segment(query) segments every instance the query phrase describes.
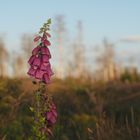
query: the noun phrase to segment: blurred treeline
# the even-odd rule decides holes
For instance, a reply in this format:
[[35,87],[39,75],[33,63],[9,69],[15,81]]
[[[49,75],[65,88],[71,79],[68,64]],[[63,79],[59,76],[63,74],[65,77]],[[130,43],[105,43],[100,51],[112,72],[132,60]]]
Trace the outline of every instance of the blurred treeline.
[[[88,44],[84,32],[84,26],[82,21],[77,21],[75,24],[75,31],[71,36],[71,32],[68,29],[64,16],[59,15],[55,18],[51,33],[52,35],[51,41],[52,45],[50,48],[52,55],[52,63],[53,69],[57,78],[63,78],[71,76],[76,78],[82,75],[86,77],[90,77],[95,80],[100,80],[107,81],[119,79],[121,75],[128,72],[129,73],[137,74],[138,70],[135,64],[136,57],[132,53],[128,55],[129,54],[123,54],[125,57],[125,59],[122,58],[122,56],[118,55],[116,51],[116,44],[111,42],[106,38],[99,44],[94,45]],[[11,77],[15,78],[16,77],[23,78],[27,76],[28,65],[27,61],[31,55],[32,49],[37,45],[33,41],[35,34],[23,33],[19,38],[19,44],[12,49],[7,49],[6,41],[1,35],[0,40],[0,77]],[[127,67],[123,64],[128,63],[130,64]]]
[[[140,84],[139,80],[131,79],[129,78],[135,76],[130,74],[126,78],[124,82],[124,75],[121,81],[117,81],[107,82],[107,83],[99,81],[94,82],[89,78],[82,77],[78,78],[68,77],[62,80],[58,79],[53,79],[53,83],[47,87],[49,92],[53,95],[55,103],[56,103],[58,112],[58,119],[57,123],[54,127],[54,136],[51,140],[139,140],[140,138]],[[4,78],[0,80],[0,139],[7,140],[27,140],[29,136],[33,135],[31,129],[32,123],[32,118],[33,114],[30,112],[29,107],[33,104],[34,100],[33,90],[38,86],[33,84],[30,79],[4,79]]]

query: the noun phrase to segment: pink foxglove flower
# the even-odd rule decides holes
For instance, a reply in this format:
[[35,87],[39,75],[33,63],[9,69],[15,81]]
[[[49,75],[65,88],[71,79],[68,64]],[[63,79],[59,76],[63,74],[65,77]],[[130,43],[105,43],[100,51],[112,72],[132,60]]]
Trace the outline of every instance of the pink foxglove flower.
[[45,34],[47,37],[51,37],[51,35],[50,34],[46,32]]
[[50,107],[50,110],[49,111],[45,113],[45,117],[48,125],[51,126],[56,123],[57,115],[56,107],[54,103],[52,103]]
[[30,68],[28,72],[29,75],[34,78],[47,84],[50,83],[50,79],[53,74],[49,60],[51,57],[51,56],[48,46],[50,46],[51,45],[49,41],[48,42],[47,37],[50,37],[50,34],[46,32],[44,32],[43,35],[43,37],[38,36],[33,40],[35,41],[39,41],[41,38],[41,43],[36,47],[32,50],[32,55],[28,61],[29,65],[30,63]]
[[38,40],[42,37],[38,36],[34,38],[34,42],[40,41]]
[[48,136],[52,136],[53,135],[52,130],[53,124],[56,123],[57,115],[56,107],[53,101],[52,100],[51,96],[46,92],[46,88],[44,84],[42,83],[48,84],[50,83],[51,77],[53,74],[53,73],[50,62],[51,54],[49,50],[48,46],[52,45],[51,44],[48,39],[49,38],[52,36],[46,31],[49,30],[49,26],[51,23],[51,19],[49,19],[43,26],[43,28],[41,28],[39,34],[42,34],[35,37],[34,40],[35,43],[40,43],[32,50],[32,54],[28,61],[30,67],[27,73],[32,77],[37,80],[40,81],[39,83],[39,87],[36,91],[35,94],[35,98],[36,106],[32,108],[31,106],[31,111],[33,111],[35,116],[34,121],[35,121],[34,128],[38,131],[35,131],[33,130],[35,134],[35,136],[38,136],[38,139],[47,138],[48,140]]
[[37,55],[40,50],[40,46],[35,47],[32,51],[32,54],[35,55]]

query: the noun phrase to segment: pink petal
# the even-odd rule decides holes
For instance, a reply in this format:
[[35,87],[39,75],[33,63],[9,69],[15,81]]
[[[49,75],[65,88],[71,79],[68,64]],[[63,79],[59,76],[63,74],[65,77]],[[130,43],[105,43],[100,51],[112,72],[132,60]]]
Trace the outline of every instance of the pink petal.
[[38,46],[34,48],[32,52],[33,55],[37,55],[40,50],[40,46]]
[[47,120],[50,120],[53,116],[52,112],[47,112]]
[[46,39],[41,42],[46,46],[50,46],[52,44],[47,40]]
[[48,67],[49,63],[42,63],[40,67],[40,70],[46,71],[47,69],[47,65]]
[[38,36],[34,38],[34,42],[36,42],[42,37]]
[[52,76],[54,74],[51,68],[51,65],[48,65],[47,68],[48,68],[47,71],[49,76]]
[[45,39],[46,41],[46,36],[44,34],[43,37],[42,36],[41,40],[43,43]]
[[52,105],[52,109],[56,109],[56,106],[53,102]]
[[56,119],[53,115],[50,120],[53,125],[56,121]]
[[36,57],[33,62],[32,65],[34,66],[38,66],[39,67],[41,63],[41,59],[38,57]]
[[46,62],[44,63],[49,62],[50,57],[47,55],[42,55],[42,62]]
[[33,62],[35,58],[35,56],[33,54],[28,61],[29,64],[31,65]]
[[56,117],[57,117],[57,113],[56,110],[52,110],[53,115]]
[[50,77],[46,72],[43,76],[43,79],[46,84],[50,83]]
[[41,54],[45,54],[49,56],[50,59],[51,57],[51,55],[49,50],[48,47],[41,47],[40,51],[41,49]]
[[42,80],[43,78],[44,71],[42,71],[38,69],[36,72],[35,77],[36,78]]
[[45,32],[45,34],[47,37],[51,37],[51,35],[49,33]]
[[31,76],[33,76],[34,78],[36,71],[36,70],[31,67],[27,73]]
[[32,65],[33,69],[35,69],[35,70],[39,67],[37,66],[36,66]]

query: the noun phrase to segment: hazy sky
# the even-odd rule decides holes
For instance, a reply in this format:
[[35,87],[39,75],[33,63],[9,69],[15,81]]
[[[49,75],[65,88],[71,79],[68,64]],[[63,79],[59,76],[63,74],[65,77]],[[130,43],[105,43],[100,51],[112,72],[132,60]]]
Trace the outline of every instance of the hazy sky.
[[[76,24],[78,20],[83,21],[85,42],[90,46],[91,44],[96,45],[94,44],[100,43],[105,36],[110,40],[114,42],[120,40],[120,38],[128,37],[133,38],[137,37],[139,41],[140,33],[140,0],[0,0],[0,33],[4,35],[7,43],[7,47],[11,49],[18,47],[19,42],[18,41],[22,33],[36,33],[44,21],[50,17],[53,19],[56,15],[65,15],[66,24],[69,31],[72,36],[74,32],[75,34]],[[133,46],[134,52],[139,45],[139,43],[135,44],[136,43],[127,46]],[[121,44],[117,46],[122,46],[122,44]],[[127,44],[123,44],[124,46]]]

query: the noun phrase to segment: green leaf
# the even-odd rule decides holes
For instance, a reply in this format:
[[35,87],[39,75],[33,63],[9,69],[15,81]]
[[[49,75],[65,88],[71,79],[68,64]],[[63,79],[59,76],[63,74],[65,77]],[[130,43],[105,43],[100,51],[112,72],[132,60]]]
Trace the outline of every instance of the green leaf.
[[51,18],[49,18],[47,22],[49,24],[51,24]]
[[46,27],[47,25],[47,23],[44,23],[43,27]]
[[40,120],[41,123],[44,123],[45,121],[45,117],[42,117]]
[[34,108],[33,107],[29,107],[29,109],[32,111],[30,112],[34,112]]
[[48,30],[50,30],[50,25],[52,22],[51,23],[51,18],[49,18],[46,23],[43,24],[43,27],[40,28],[39,34],[46,32]]

